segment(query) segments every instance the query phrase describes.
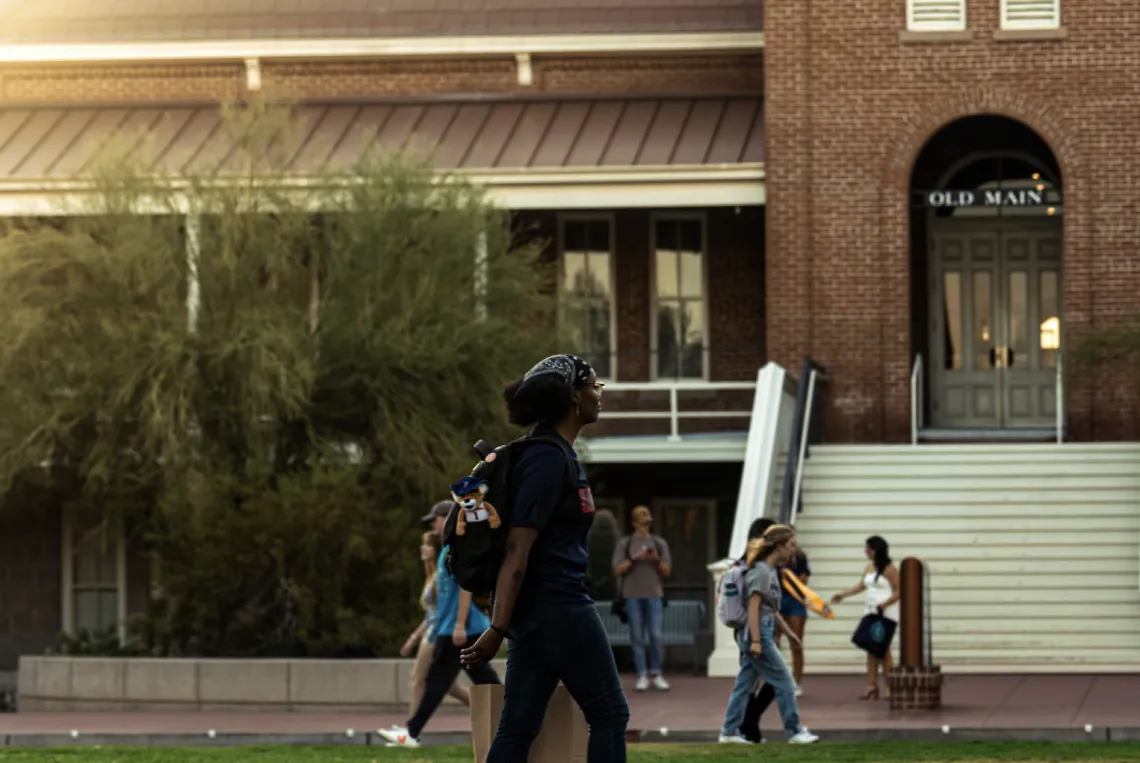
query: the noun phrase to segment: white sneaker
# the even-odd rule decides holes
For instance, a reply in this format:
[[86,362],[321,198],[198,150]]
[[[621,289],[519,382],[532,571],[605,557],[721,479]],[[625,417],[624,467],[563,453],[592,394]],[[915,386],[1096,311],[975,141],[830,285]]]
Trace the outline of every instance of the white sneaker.
[[796,698],[802,697],[804,693],[801,685],[797,685],[794,694]]
[[640,676],[637,681],[635,685],[635,691],[640,692],[644,692],[648,690],[650,684],[648,678],[645,676]]
[[801,728],[799,732],[788,740],[790,744],[811,744],[819,741],[819,737],[813,734],[805,728]]
[[379,729],[377,733],[382,737],[392,746],[416,748],[420,747],[419,741],[410,735],[407,729],[403,727],[394,727],[390,729]]
[[725,744],[750,744],[749,740],[738,734],[727,735],[723,733],[721,733],[718,739],[718,743]]
[[652,681],[652,685],[655,690],[662,691],[669,691],[671,687],[669,683],[660,675],[658,675],[653,677]]

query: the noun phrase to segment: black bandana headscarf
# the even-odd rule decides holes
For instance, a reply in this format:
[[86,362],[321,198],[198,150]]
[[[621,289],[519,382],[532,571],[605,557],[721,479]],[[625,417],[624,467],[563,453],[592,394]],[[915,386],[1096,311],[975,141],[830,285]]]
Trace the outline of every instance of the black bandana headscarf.
[[586,385],[594,371],[588,362],[579,356],[562,354],[545,358],[528,371],[523,377],[520,390],[535,378],[546,376],[557,376],[566,387],[581,387]]

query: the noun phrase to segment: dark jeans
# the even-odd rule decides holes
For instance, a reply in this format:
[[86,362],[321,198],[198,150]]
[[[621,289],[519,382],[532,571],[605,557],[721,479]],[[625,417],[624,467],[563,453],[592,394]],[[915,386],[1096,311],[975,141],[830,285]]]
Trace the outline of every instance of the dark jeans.
[[590,730],[587,763],[626,763],[626,734],[629,712],[610,645],[593,603],[585,602],[579,605],[543,607],[541,611],[517,612],[510,633],[503,709],[498,730],[485,763],[527,763],[530,747],[541,729],[550,698],[560,680],[583,713]]
[[759,692],[752,695],[746,707],[744,720],[740,727],[740,731],[743,737],[754,743],[759,743],[762,737],[760,726],[760,718],[775,699],[775,690],[765,681]]
[[[460,657],[461,648],[453,643],[450,635],[439,637],[435,642],[432,660],[425,678],[424,694],[414,716],[407,723],[408,735],[418,739],[424,727],[443,699],[462,668]],[[474,684],[497,684],[501,683],[497,674],[489,663],[467,671]],[[466,646],[473,644],[478,635],[468,637]]]

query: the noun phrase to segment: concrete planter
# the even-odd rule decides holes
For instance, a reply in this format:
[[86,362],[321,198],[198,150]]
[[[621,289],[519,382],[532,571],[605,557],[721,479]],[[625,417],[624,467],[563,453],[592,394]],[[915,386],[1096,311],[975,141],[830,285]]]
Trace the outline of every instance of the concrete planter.
[[[19,659],[19,712],[194,710],[297,711],[354,711],[383,710],[408,705],[412,659],[341,660],[167,659],[26,656]],[[492,662],[500,677],[505,676],[505,659]],[[456,700],[447,697],[445,704],[456,704]]]

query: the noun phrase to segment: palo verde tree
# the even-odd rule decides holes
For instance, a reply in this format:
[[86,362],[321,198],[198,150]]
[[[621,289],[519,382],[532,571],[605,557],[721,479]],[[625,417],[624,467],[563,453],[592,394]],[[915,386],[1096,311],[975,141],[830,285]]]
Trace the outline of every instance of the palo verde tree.
[[299,180],[286,172],[295,143],[287,105],[251,104],[224,109],[223,128],[234,148],[220,162],[202,163],[175,177],[156,174],[145,147],[125,146],[95,172],[92,196],[77,216],[7,226],[0,236],[0,422],[0,485],[9,503],[33,488],[82,513],[98,528],[122,523],[156,562],[158,590],[141,630],[153,651],[170,654],[329,654],[350,643],[390,650],[416,617],[418,516],[473,464],[472,441],[508,437],[498,389],[553,346],[543,272],[533,247],[515,246],[508,219],[470,182],[434,173],[428,160],[370,155],[349,169]]

